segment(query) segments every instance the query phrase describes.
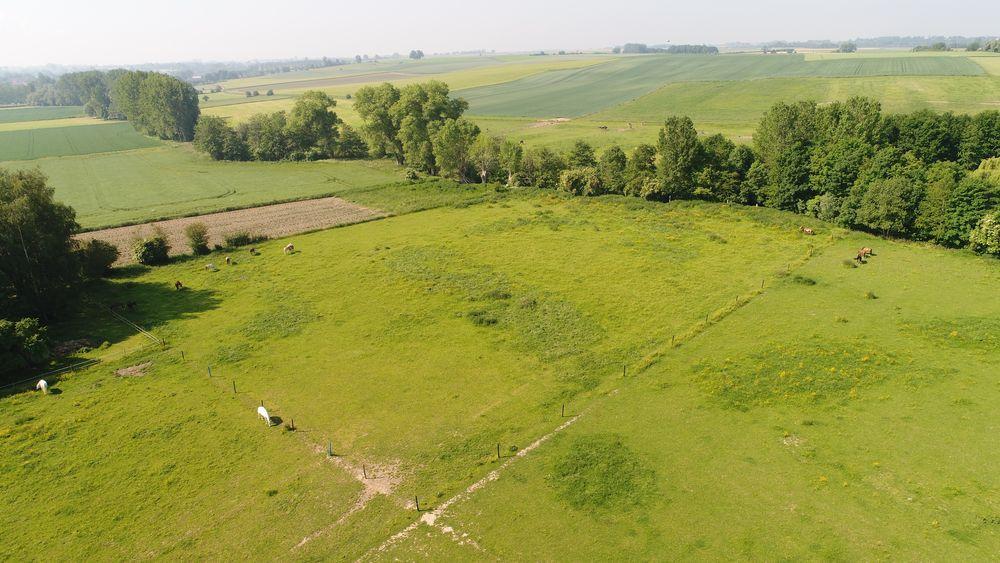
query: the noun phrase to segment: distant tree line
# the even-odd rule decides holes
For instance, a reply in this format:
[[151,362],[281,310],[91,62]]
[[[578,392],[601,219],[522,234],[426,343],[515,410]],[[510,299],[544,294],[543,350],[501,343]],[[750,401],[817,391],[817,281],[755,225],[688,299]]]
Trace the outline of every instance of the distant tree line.
[[27,103],[39,106],[83,105],[86,115],[102,119],[128,119],[139,132],[163,139],[189,141],[193,138],[194,126],[200,113],[197,91],[187,83],[162,73],[117,69],[106,72],[88,71],[64,74],[55,80],[43,75],[29,85],[30,91],[26,97]]
[[658,46],[650,46],[640,43],[627,43],[623,46],[613,48],[613,53],[618,54],[642,54],[657,53],[680,54],[718,54],[718,48],[713,46],[705,45],[672,45],[664,47]]
[[368,149],[361,136],[341,120],[334,111],[336,101],[321,91],[307,91],[297,99],[291,111],[257,114],[233,127],[220,117],[204,116],[198,121],[194,134],[194,147],[217,160],[246,161],[314,160],[332,158],[359,158],[367,156]]

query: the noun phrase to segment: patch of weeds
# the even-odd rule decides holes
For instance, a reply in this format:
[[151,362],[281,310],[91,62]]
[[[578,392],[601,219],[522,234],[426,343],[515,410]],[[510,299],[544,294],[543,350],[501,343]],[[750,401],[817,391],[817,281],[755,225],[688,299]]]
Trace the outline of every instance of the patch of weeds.
[[878,297],[874,292],[870,290],[865,293],[865,298],[869,300],[874,300],[878,299]]
[[810,286],[816,285],[816,280],[802,275],[797,274],[791,277],[791,281],[795,283],[803,285]]
[[486,293],[486,297],[490,299],[497,300],[506,300],[511,298],[511,292],[501,289],[495,289]]
[[858,390],[878,383],[886,377],[886,367],[899,364],[894,355],[873,350],[868,343],[859,341],[818,343],[810,346],[778,344],[755,354],[735,361],[726,359],[721,362],[695,366],[697,379],[703,391],[714,397],[725,407],[740,410],[786,402],[811,402],[852,399],[858,397]]
[[835,318],[835,322],[840,323],[847,323],[849,322],[847,318],[843,316],[836,316]]
[[278,494],[278,490],[274,489],[269,489],[265,491],[266,496],[270,497],[274,497]]
[[845,268],[853,269],[858,267],[857,263],[853,260],[848,259],[844,259],[841,263]]
[[492,326],[497,324],[498,320],[493,314],[485,310],[473,310],[466,314],[467,318],[469,318],[472,323],[478,326]]
[[235,363],[243,360],[249,357],[254,348],[248,343],[240,343],[220,346],[216,351],[214,355],[216,362],[224,364],[231,363]]
[[595,434],[576,438],[568,444],[568,451],[555,462],[548,480],[560,498],[575,509],[620,509],[640,505],[655,491],[655,475],[623,441],[621,436],[614,434]]
[[284,304],[258,313],[248,321],[241,331],[247,337],[256,340],[262,340],[287,337],[299,333],[305,325],[315,320],[319,317],[307,307],[300,304]]
[[728,241],[724,238],[716,233],[713,232],[708,234],[707,238],[711,241],[716,242],[722,244],[727,244]]
[[992,317],[964,317],[949,319],[936,319],[916,325],[905,325],[905,327],[925,338],[937,344],[953,348],[960,348],[991,352],[1000,351],[1000,318]]

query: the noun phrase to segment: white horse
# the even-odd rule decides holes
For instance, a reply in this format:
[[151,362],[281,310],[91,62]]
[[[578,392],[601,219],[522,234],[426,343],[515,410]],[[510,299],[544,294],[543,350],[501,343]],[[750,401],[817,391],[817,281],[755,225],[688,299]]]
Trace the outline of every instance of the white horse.
[[284,253],[287,254],[291,254],[295,252],[294,245],[290,243],[284,247]]
[[271,419],[267,410],[262,406],[258,406],[257,411],[258,415],[265,420],[268,426],[271,426]]
[[37,390],[41,390],[44,394],[48,394],[49,390],[48,392],[49,387],[47,382],[43,379],[38,381],[39,382],[35,385]]

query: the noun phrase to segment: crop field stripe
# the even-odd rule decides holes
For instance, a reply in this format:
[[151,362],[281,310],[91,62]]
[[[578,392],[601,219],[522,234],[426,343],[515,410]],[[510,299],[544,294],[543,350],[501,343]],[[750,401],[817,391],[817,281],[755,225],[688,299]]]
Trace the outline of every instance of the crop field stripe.
[[0,108],[0,123],[12,123],[26,121],[38,121],[54,119],[63,119],[75,117],[84,117],[83,106],[46,106],[42,107],[28,106],[24,107]]
[[0,131],[0,162],[32,160],[50,157],[88,155],[102,153],[111,153],[125,150],[158,146],[162,144],[159,140],[144,136],[134,130],[130,123],[119,122],[117,123],[106,123],[11,131]]

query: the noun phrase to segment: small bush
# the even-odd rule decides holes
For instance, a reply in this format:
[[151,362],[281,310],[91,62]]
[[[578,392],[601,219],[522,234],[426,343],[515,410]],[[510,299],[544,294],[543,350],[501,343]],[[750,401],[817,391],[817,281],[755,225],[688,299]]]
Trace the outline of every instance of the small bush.
[[208,227],[203,223],[199,222],[190,224],[186,227],[184,231],[188,241],[189,246],[192,252],[197,255],[209,254],[210,250],[208,244]]
[[814,279],[804,276],[796,274],[791,278],[793,282],[799,284],[803,285],[812,286],[818,283]]
[[878,299],[877,295],[872,291],[867,291],[865,294],[865,298],[869,300],[873,300]]
[[481,310],[476,310],[468,313],[467,316],[473,323],[479,326],[490,326],[494,325],[498,322],[497,318],[487,311]]
[[237,247],[250,245],[265,241],[269,238],[267,235],[256,233],[252,233],[248,231],[239,231],[228,234],[224,237],[226,247]]
[[0,374],[13,373],[26,367],[43,365],[51,356],[51,349],[46,327],[42,326],[38,319],[30,318],[26,318],[15,321],[0,318]]
[[83,244],[78,248],[77,252],[81,265],[82,270],[85,276],[92,279],[98,279],[110,273],[112,264],[119,258],[119,251],[117,247],[107,242],[95,239],[92,239]]
[[132,250],[134,259],[139,263],[145,265],[159,265],[166,264],[169,260],[169,251],[170,247],[166,237],[162,232],[158,232],[149,238],[138,239],[133,242]]

